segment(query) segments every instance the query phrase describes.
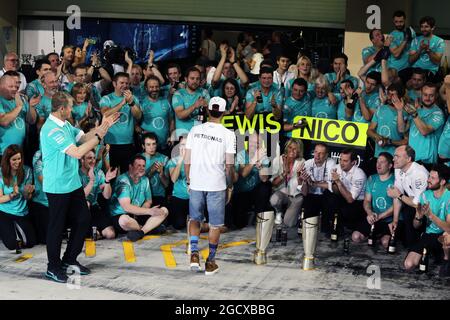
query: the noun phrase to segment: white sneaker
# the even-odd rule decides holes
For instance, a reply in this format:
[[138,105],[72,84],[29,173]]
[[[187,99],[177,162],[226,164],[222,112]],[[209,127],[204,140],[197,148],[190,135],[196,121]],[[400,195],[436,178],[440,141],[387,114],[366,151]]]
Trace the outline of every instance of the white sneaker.
[[276,213],[275,224],[278,225],[282,224],[283,220],[282,219],[282,213],[280,212],[278,212]]

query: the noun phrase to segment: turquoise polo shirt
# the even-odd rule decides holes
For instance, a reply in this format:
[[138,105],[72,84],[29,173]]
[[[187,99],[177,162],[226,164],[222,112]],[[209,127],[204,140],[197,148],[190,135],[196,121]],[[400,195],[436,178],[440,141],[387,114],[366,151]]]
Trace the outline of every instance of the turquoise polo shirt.
[[[449,116],[445,125],[441,136],[439,142],[438,149],[438,155],[446,159],[450,159],[450,118]],[[447,166],[450,166],[450,162],[447,162]]]
[[[287,98],[284,104],[283,111],[283,119],[284,123],[294,124],[294,119],[298,116],[307,116],[307,117],[311,116],[312,109],[311,102],[311,97],[307,93],[302,99],[298,100],[295,99],[291,96]],[[287,131],[289,132],[284,132],[287,137],[292,137],[292,131]]]
[[[423,51],[420,55],[418,59],[412,66],[414,68],[419,68],[431,71],[435,74],[438,70],[441,64],[436,64],[431,61],[429,54]],[[446,49],[445,41],[441,38],[435,35],[433,35],[429,41],[429,47],[432,52],[444,54]],[[425,39],[423,35],[418,37],[413,40],[411,45],[410,52],[418,52],[419,50],[421,41]]]
[[[13,215],[18,216],[27,216],[28,212],[27,200],[23,197],[24,186],[33,183],[32,170],[28,167],[24,165],[24,178],[23,182],[19,186],[19,195],[17,198],[4,203],[0,203],[0,211]],[[10,186],[7,186],[4,182],[3,177],[0,173],[0,188],[5,196],[13,193],[14,189],[14,185],[17,184],[17,176],[14,176],[12,182]]]
[[131,86],[130,84],[130,89],[134,96],[135,96],[140,100],[147,96],[148,93],[144,87],[144,81],[143,81],[137,86]]
[[[409,52],[410,46],[411,45],[407,44],[404,49],[401,55],[397,58],[395,58],[393,54],[390,55],[387,62],[388,64],[388,68],[393,68],[397,70],[398,71],[400,71],[409,67],[410,66],[409,61]],[[405,39],[403,31],[394,30],[390,34],[393,38],[392,43],[391,41],[390,49],[398,48]]]
[[409,140],[408,144],[416,151],[416,161],[422,161],[431,164],[437,162],[438,156],[438,148],[439,140],[445,120],[443,112],[437,105],[434,105],[430,108],[422,107],[417,110],[419,118],[427,125],[432,127],[434,131],[424,137],[418,129],[412,117],[408,117],[411,124],[409,131]]
[[130,204],[140,207],[147,201],[152,201],[152,195],[149,181],[147,177],[142,177],[136,185],[126,172],[118,177],[115,183],[114,190],[111,200],[110,205],[110,211],[112,216],[122,215],[127,213],[121,206],[119,200],[127,198],[130,199]]
[[[262,103],[256,103],[255,113],[272,112],[272,106],[271,102],[274,95],[275,97],[275,101],[277,105],[281,105],[282,101],[282,97],[280,96],[280,92],[275,84],[272,84],[267,94],[262,93],[261,95],[263,100]],[[261,90],[261,85],[259,81],[258,81],[253,89],[247,91],[246,98],[246,102],[251,103],[255,101],[253,94],[255,90]]]
[[[86,198],[86,199],[91,205],[95,205],[99,203],[97,201],[98,197],[98,194],[102,193],[101,185],[105,184],[106,179],[104,173],[102,170],[94,169],[94,173],[95,177],[94,184],[89,194]],[[79,171],[79,175],[81,180],[82,186],[84,189],[89,183],[90,179],[88,175],[84,174],[80,167]]]
[[40,137],[43,165],[43,191],[47,193],[61,194],[68,193],[78,189],[82,186],[78,173],[79,165],[78,159],[71,157],[65,153],[69,147],[76,145],[84,134],[84,132],[73,126],[67,121],[64,122],[58,119],[51,114],[41,129]]
[[[372,211],[378,215],[382,214],[384,212],[393,206],[393,199],[387,195],[387,191],[390,187],[394,186],[395,180],[394,174],[391,174],[387,180],[383,181],[381,180],[379,175],[376,174],[369,177],[367,181],[365,192],[366,194],[370,194],[372,199],[371,203]],[[387,223],[391,223],[394,217],[391,216],[382,220]]]
[[[119,110],[120,116],[119,121],[112,126],[108,131],[105,137],[105,142],[108,144],[115,144],[119,145],[132,144],[133,142],[133,137],[135,121],[131,111],[131,107],[127,103]],[[100,101],[100,108],[112,108],[116,106],[123,100],[123,96],[117,96],[114,92],[103,97]],[[138,99],[134,96],[134,102],[137,106],[139,104]]]
[[73,105],[72,112],[72,116],[73,120],[77,123],[85,117],[86,117],[86,112],[88,108],[88,102],[84,102],[78,105]]
[[167,140],[169,136],[171,113],[172,109],[169,102],[166,98],[159,97],[156,101],[153,101],[147,96],[140,100],[140,104],[143,115],[142,119],[141,128],[146,131],[155,133],[158,139],[158,145],[163,148],[165,148],[167,144]]
[[[363,93],[361,94],[359,99],[363,99],[366,103],[367,108],[371,109],[376,111],[381,105],[381,99],[380,101],[378,90],[373,90],[375,91],[367,95],[363,90]],[[356,122],[365,123],[370,123],[370,121],[368,121],[363,117],[360,105],[360,104],[359,100],[355,107],[355,111],[354,112],[352,121]]]
[[45,90],[41,83],[39,79],[36,79],[29,83],[28,82],[27,88],[26,86],[25,92],[28,98],[30,99],[36,96],[40,96],[39,95],[43,96],[45,92]]
[[[234,186],[234,192],[236,193],[249,192],[253,190],[261,181],[259,175],[259,170],[254,165],[251,170],[249,175],[244,178],[240,174],[238,180]],[[238,152],[236,156],[235,170],[238,172],[241,165],[248,165],[250,162],[249,153],[245,150],[241,150],[243,151]]]
[[148,154],[142,153],[146,160],[146,175],[149,179],[151,188],[151,192],[153,196],[165,197],[166,193],[165,188],[161,180],[159,173],[156,170],[150,177],[150,169],[153,164],[157,162],[162,163],[164,167],[166,166],[168,161],[168,157],[162,154],[157,153],[153,156],[149,156]]
[[[4,151],[9,145],[16,144],[22,147],[23,143],[25,139],[26,131],[26,120],[27,114],[29,110],[29,106],[28,102],[22,100],[23,104],[22,108],[20,112],[16,118],[6,127],[0,125],[0,152],[2,155]],[[0,97],[0,114],[5,114],[10,112],[16,108],[16,104],[15,99],[10,100]]]
[[[333,93],[339,94],[340,92],[340,84],[345,80],[349,80],[353,83],[354,87],[354,89],[357,89],[359,86],[359,82],[357,78],[352,76],[348,73],[347,72],[344,76],[344,79],[343,79],[334,86]],[[337,79],[337,74],[334,72],[330,72],[332,73],[326,73],[325,76],[326,79],[330,85]]]
[[[370,56],[371,56],[377,52],[378,50],[377,48],[373,46],[371,46],[364,48],[362,51],[362,55],[363,65],[365,65],[364,61]],[[371,71],[381,72],[381,63],[376,63],[375,65],[370,68],[367,72],[368,73],[373,72]]]
[[46,119],[48,118],[51,112],[52,106],[51,104],[52,100],[53,99],[45,95],[43,95],[38,105],[36,105],[36,111],[39,118]]
[[[176,91],[172,98],[172,107],[175,113],[175,109],[180,108],[187,109],[195,103],[200,96],[203,96],[208,103],[210,99],[210,96],[207,90],[199,88],[191,94],[187,90],[183,88]],[[187,119],[180,119],[175,115],[175,125],[177,132],[185,131],[187,134],[194,125],[201,124],[197,120],[197,118],[199,111],[198,109],[193,112],[190,115]],[[178,137],[181,134],[177,134]]]
[[[440,198],[436,198],[432,190],[426,190],[420,198],[420,202],[423,206],[425,203],[429,203],[430,207],[432,213],[438,217],[441,221],[446,222],[447,217],[450,213],[450,192],[446,189]],[[442,229],[429,219],[427,219],[427,223],[426,232],[428,234],[439,234],[444,233]]]
[[[173,187],[172,195],[180,199],[187,200],[189,199],[188,187],[187,182],[186,175],[184,169],[184,160],[181,165],[180,173],[178,178],[174,184]],[[166,170],[166,174],[169,178],[170,176],[170,169],[171,169],[176,167],[180,157],[180,155],[169,160],[165,169]]]
[[43,177],[43,173],[42,154],[41,150],[37,150],[33,157],[32,161],[33,167],[33,171],[35,187],[35,191],[33,195],[32,201],[40,204],[46,207],[48,207],[48,200],[46,195],[43,189],[42,183],[38,179],[39,177]]
[[[329,100],[328,96],[323,97],[325,98],[319,98],[315,97],[312,102],[312,114],[311,112],[312,117],[330,119],[337,119],[337,112],[338,106],[332,105]],[[337,96],[338,100],[341,98]]]

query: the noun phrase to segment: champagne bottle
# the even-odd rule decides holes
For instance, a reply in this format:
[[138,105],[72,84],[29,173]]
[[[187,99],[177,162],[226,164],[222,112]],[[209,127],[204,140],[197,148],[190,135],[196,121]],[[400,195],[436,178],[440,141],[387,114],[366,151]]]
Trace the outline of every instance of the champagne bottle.
[[375,224],[372,224],[368,238],[368,245],[370,246],[374,246],[375,242],[374,237],[374,232]]
[[388,253],[393,254],[396,252],[396,242],[395,235],[393,232],[392,234],[389,241],[388,249]]
[[300,218],[298,222],[298,227],[297,232],[299,237],[302,237],[302,227],[304,215],[304,208],[302,207]]
[[420,262],[419,267],[419,269],[421,273],[425,273],[428,272],[429,258],[428,254],[427,253],[427,249],[425,248],[424,247],[423,252]]
[[338,221],[338,215],[339,214],[335,213],[334,218],[333,226],[331,234],[331,240],[333,241],[337,241],[338,239],[338,231],[337,227]]
[[23,247],[21,239],[16,239],[16,254],[21,254],[22,252],[22,245]]
[[206,116],[206,111],[205,107],[200,107],[199,110],[197,117],[197,121],[203,123],[205,122]]

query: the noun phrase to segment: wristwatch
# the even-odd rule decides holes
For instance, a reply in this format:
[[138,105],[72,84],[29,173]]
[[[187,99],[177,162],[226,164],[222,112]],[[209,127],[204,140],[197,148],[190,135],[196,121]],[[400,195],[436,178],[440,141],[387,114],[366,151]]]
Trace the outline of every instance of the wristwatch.
[[400,194],[397,198],[398,200],[402,201],[402,196],[403,198],[404,194]]
[[135,105],[135,103],[133,99],[131,103],[129,103],[127,104],[131,107]]
[[95,135],[98,139],[99,143],[100,141],[101,143],[102,139],[98,133],[95,133]]

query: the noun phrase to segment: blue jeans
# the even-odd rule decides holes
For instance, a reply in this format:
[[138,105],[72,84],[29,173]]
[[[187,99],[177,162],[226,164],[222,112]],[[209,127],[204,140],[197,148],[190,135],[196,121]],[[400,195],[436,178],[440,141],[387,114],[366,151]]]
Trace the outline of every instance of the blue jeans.
[[226,200],[226,190],[213,192],[201,191],[190,190],[189,207],[190,219],[197,221],[202,222],[204,217],[205,205],[207,206],[209,218],[209,224],[216,227],[224,225],[224,221]]

